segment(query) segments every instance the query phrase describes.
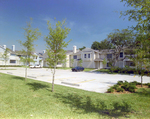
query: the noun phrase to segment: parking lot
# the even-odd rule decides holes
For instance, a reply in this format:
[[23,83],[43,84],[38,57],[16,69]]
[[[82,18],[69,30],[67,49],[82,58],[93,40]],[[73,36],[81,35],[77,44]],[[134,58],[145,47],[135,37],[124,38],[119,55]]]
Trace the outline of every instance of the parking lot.
[[[97,72],[92,71],[88,72],[73,72],[70,70],[64,70],[58,69],[56,70],[55,79],[55,84],[72,87],[89,91],[92,91],[101,93],[105,93],[109,87],[117,83],[117,81],[123,80],[121,81],[125,81],[124,80],[131,82],[132,81],[136,81],[140,82],[140,78],[141,79],[138,75],[130,75],[112,74],[108,74]],[[37,80],[43,81],[51,83],[52,81],[52,75],[51,70],[46,68],[42,68],[32,69],[28,68],[28,78],[32,79]],[[25,68],[18,68],[20,67],[14,68],[16,67],[6,68],[8,69],[16,69],[14,70],[0,70],[0,72],[13,75],[24,77],[25,75]],[[144,76],[143,79],[143,83],[145,83],[150,82],[150,77]]]

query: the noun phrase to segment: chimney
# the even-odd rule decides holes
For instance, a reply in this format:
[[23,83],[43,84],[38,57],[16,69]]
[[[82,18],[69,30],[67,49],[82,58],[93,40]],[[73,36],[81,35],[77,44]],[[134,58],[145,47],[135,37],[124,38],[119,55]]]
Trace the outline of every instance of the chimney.
[[3,48],[6,49],[6,45],[3,45]]
[[12,51],[16,52],[15,51],[15,45],[12,45]]
[[77,53],[76,52],[77,47],[75,46],[73,46],[73,53]]
[[45,52],[45,50],[43,50],[43,55]]

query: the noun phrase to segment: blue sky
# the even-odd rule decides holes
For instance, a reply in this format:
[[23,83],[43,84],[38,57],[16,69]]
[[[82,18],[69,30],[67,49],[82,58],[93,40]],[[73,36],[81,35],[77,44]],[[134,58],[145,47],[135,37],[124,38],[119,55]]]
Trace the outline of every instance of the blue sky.
[[67,25],[71,30],[68,36],[65,41],[73,40],[68,44],[67,50],[73,49],[73,45],[76,45],[78,49],[84,46],[90,48],[94,41],[101,41],[108,37],[106,36],[115,29],[124,29],[136,24],[134,21],[128,21],[128,17],[123,17],[119,18],[120,16],[120,11],[124,11],[130,8],[123,5],[125,4],[119,1],[121,0],[0,0],[0,45],[7,45],[8,48],[11,48],[12,44],[16,46],[16,50],[21,50],[22,46],[16,41],[19,40],[25,41],[24,35],[24,31],[22,28],[26,27],[26,22],[29,22],[31,17],[33,18],[32,25],[33,28],[38,28],[43,35],[34,43],[39,46],[35,46],[36,52],[42,52],[46,47],[46,42],[43,40],[44,36],[48,35],[47,24],[47,19],[53,24],[55,23],[54,19],[61,21],[66,18]]

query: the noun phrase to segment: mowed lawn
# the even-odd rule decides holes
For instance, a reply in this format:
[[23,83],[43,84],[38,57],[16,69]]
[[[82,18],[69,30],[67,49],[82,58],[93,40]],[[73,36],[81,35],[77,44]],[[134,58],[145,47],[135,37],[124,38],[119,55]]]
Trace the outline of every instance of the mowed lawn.
[[0,73],[0,118],[11,119],[49,119],[88,119],[121,118],[150,118],[150,89],[142,89],[135,93],[127,94],[103,94],[81,90],[73,88],[57,85],[55,85],[55,92],[51,93],[51,85],[52,84],[29,79],[26,83],[23,78],[19,77]]

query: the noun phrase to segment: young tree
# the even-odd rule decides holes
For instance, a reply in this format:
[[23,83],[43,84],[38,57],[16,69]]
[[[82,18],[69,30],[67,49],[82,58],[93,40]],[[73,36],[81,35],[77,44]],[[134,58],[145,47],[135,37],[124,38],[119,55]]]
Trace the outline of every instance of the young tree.
[[72,59],[70,60],[71,64],[71,67],[73,67],[74,59]]
[[82,65],[83,62],[81,58],[78,62],[79,62],[79,66],[83,66]]
[[145,64],[145,60],[147,60],[147,58],[144,58],[143,55],[144,52],[138,52],[138,49],[135,57],[136,58],[132,58],[132,59],[136,65],[136,69],[138,70],[134,73],[138,73],[141,77],[141,88],[143,85],[143,77],[145,74],[145,70],[144,70],[146,65]]
[[3,59],[5,63],[5,70],[6,68],[6,62],[8,61],[9,55],[8,56],[9,52],[9,50],[10,49],[6,48],[2,56]]
[[64,59],[62,62],[62,67],[65,68],[66,68],[67,59]]
[[70,41],[66,42],[64,41],[68,34],[69,34],[70,30],[70,29],[66,27],[66,23],[64,19],[62,22],[58,21],[55,26],[52,26],[50,22],[49,21],[47,22],[49,33],[46,37],[45,40],[47,45],[47,49],[46,50],[47,56],[48,58],[46,60],[48,65],[51,69],[52,75],[53,73],[52,84],[52,93],[54,90],[54,86],[55,72],[56,66],[58,62],[61,63],[66,59],[66,51],[63,49],[67,47],[67,46]]
[[24,35],[26,39],[26,40],[25,42],[19,41],[19,42],[24,48],[22,51],[22,53],[26,55],[26,56],[24,59],[22,56],[21,60],[25,62],[26,62],[25,75],[25,82],[27,78],[27,65],[30,65],[31,62],[34,62],[33,58],[34,56],[34,54],[32,54],[35,49],[34,48],[34,41],[38,40],[38,37],[41,36],[41,33],[40,33],[38,28],[33,29],[31,26],[31,24],[32,18],[30,19],[31,21],[29,22],[27,22],[27,27],[22,29],[24,29]]
[[104,58],[102,63],[103,63],[104,66],[106,66],[107,62],[105,58]]

